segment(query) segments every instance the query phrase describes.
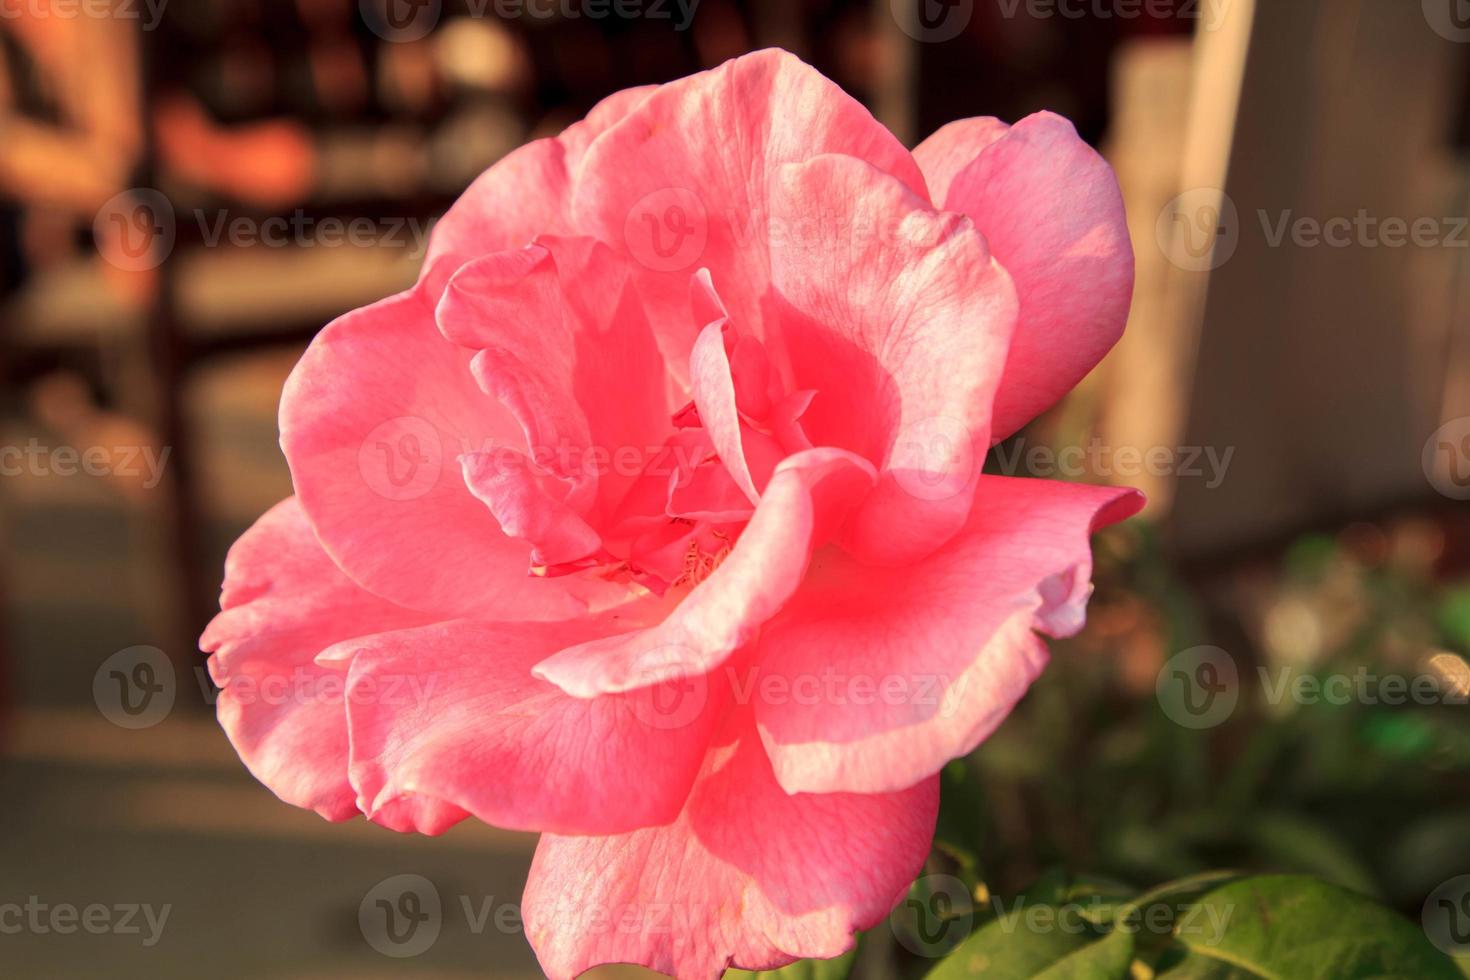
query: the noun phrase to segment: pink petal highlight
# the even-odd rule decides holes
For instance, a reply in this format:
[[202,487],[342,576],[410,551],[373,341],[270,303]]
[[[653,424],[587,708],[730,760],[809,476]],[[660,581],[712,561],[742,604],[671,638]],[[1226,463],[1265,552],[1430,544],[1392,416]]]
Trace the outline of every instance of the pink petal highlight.
[[428,836],[438,836],[469,816],[468,812],[444,801],[417,795],[408,795],[386,801],[369,815],[369,819],[382,826],[400,833],[418,833]]
[[734,482],[752,505],[758,503],[759,495],[747,463],[741,436],[741,424],[736,404],[736,394],[730,366],[725,349],[723,321],[713,321],[703,328],[691,354],[690,377],[700,421],[710,436],[714,449]]

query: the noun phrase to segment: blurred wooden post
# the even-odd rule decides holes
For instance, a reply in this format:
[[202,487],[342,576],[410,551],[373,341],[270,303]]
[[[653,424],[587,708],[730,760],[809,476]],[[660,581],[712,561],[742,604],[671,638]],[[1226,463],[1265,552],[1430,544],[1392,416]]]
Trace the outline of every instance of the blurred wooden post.
[[[1224,483],[1211,489],[1202,478],[1177,476],[1155,491],[1173,499],[1167,523],[1184,554],[1210,554],[1433,494],[1421,466],[1420,453],[1445,408],[1446,356],[1456,313],[1446,303],[1462,253],[1448,248],[1391,247],[1354,227],[1347,247],[1293,243],[1292,221],[1341,219],[1452,219],[1463,212],[1448,142],[1457,87],[1451,73],[1470,50],[1437,34],[1418,3],[1379,3],[1374,0],[1310,0],[1257,4],[1236,0],[1220,29],[1202,32],[1178,191],[1198,196],[1180,215],[1181,232],[1202,230],[1189,220],[1206,215],[1205,197],[1224,189],[1219,220],[1203,232],[1218,235],[1218,254],[1177,252],[1163,275],[1165,297],[1139,296],[1143,322],[1112,363],[1107,439],[1113,445],[1206,447],[1234,453]],[[1158,235],[1158,192],[1141,206],[1135,196],[1128,201],[1141,267],[1159,268],[1155,254],[1169,244]]]
[[[182,633],[166,647],[175,670],[180,697],[177,703],[190,709],[209,708],[195,679],[204,662],[198,639],[216,606],[217,589],[213,574],[203,569],[200,513],[191,434],[183,407],[184,397],[186,347],[179,324],[176,265],[166,259],[159,265],[147,317],[147,343],[153,399],[152,419],[160,444],[171,452],[167,475],[157,488],[164,504],[154,511],[160,517],[170,563],[170,584],[175,593],[176,627]],[[140,63],[146,155],[142,170],[144,187],[159,187],[159,159],[151,109],[157,104],[156,69],[160,54],[155,34],[143,36]]]
[[[1180,268],[1159,241],[1160,217],[1186,188],[1221,187],[1236,113],[1242,67],[1250,29],[1249,3],[1233,9],[1231,22],[1196,39],[1154,38],[1136,41],[1118,51],[1113,80],[1114,119],[1106,152],[1116,170],[1125,199],[1136,262],[1135,288],[1130,319],[1122,340],[1105,362],[1104,381],[1107,390],[1100,427],[1106,442],[1114,446],[1176,446],[1184,431],[1198,345],[1201,314],[1209,273]],[[1147,494],[1152,514],[1166,512],[1172,500],[1175,482],[1168,474],[1141,474],[1127,480]],[[1168,226],[1169,231],[1182,235],[1187,229]]]

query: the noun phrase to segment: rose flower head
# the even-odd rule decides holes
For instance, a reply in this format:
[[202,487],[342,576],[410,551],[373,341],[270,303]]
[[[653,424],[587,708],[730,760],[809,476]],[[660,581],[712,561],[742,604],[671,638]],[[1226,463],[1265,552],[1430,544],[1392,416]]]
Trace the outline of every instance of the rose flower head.
[[221,722],[248,769],[285,801],[339,821],[359,814],[394,830],[438,834],[465,818],[542,834],[522,904],[527,935],[549,977],[570,978],[597,964],[629,961],[687,979],[840,954],[891,910],[926,860],[935,826],[940,768],[970,751],[999,725],[1048,660],[1043,638],[1080,630],[1091,585],[1090,532],[1138,510],[1135,491],[981,474],[986,451],[1069,391],[1119,338],[1130,302],[1134,265],[1115,176],[1062,118],[1043,112],[1011,125],[979,117],[946,125],[911,152],[834,84],[788,53],[767,49],[673,83],[614,94],[559,136],[524,145],[479,177],[436,227],[417,285],[326,326],[291,373],[280,407],[281,440],[296,490],[240,538],[228,557],[220,613],[204,634]]

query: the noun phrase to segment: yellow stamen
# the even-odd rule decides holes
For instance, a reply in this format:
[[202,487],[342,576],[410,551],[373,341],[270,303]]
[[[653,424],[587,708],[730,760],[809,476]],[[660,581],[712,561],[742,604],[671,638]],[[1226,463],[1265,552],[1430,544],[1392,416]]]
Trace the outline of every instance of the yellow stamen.
[[682,574],[671,584],[677,586],[686,584],[696,586],[708,578],[719,566],[731,552],[728,535],[720,531],[712,531],[712,535],[723,542],[721,547],[712,554],[701,548],[697,540],[691,542],[684,556]]

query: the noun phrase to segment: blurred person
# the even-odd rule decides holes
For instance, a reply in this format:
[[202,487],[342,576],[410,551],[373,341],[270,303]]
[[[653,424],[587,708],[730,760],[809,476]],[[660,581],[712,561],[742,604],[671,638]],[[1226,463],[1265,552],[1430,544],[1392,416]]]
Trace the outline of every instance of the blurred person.
[[270,210],[312,201],[421,201],[454,192],[525,138],[530,62],[522,41],[494,17],[447,17],[431,35],[409,42],[387,41],[372,31],[357,0],[217,0],[194,7],[168,10],[163,20],[154,61],[155,121],[161,162],[168,172],[195,188]]
[[248,204],[274,208],[298,204],[308,195],[316,177],[317,155],[309,129],[291,119],[274,119],[232,127],[217,126],[198,102],[185,94],[163,100],[154,113],[160,160],[167,174],[195,187]]
[[62,261],[75,255],[75,240],[105,202],[128,186],[143,154],[137,40],[128,21],[111,17],[58,16],[53,8],[55,0],[33,0],[0,19],[0,298],[18,288],[32,267]]
[[[318,154],[298,106],[281,94],[291,76],[290,66],[304,60],[301,24],[293,0],[225,0],[166,10],[157,36],[150,38],[150,90],[154,102],[152,116],[161,172],[197,190],[249,205],[272,209],[298,204],[307,197],[315,181]],[[339,65],[333,76],[351,78]],[[321,6],[302,1],[300,7]]]
[[[78,241],[100,207],[126,185],[142,154],[143,136],[140,123],[137,48],[130,31],[111,18],[59,16],[49,0],[34,0],[0,18],[0,304],[18,290],[36,268],[67,262],[78,252]],[[7,657],[0,646],[0,739],[6,734],[12,700]],[[8,340],[1,325],[0,344]],[[120,278],[109,280],[126,289]]]
[[[136,183],[146,152],[142,121],[140,53],[134,23],[127,16],[80,16],[74,8],[62,9],[55,0],[29,0],[0,17],[0,304],[40,274],[80,262],[89,265],[84,282],[96,281],[115,305],[132,310],[143,306],[156,290],[153,270],[129,270],[103,261],[98,253],[122,242],[132,232],[125,222],[96,221],[98,212]],[[133,443],[152,441],[140,424],[100,410],[74,364],[64,359],[61,370],[43,377],[29,389],[29,411],[74,444],[91,445],[97,432],[127,430]],[[0,344],[13,345],[13,324],[7,324]]]

